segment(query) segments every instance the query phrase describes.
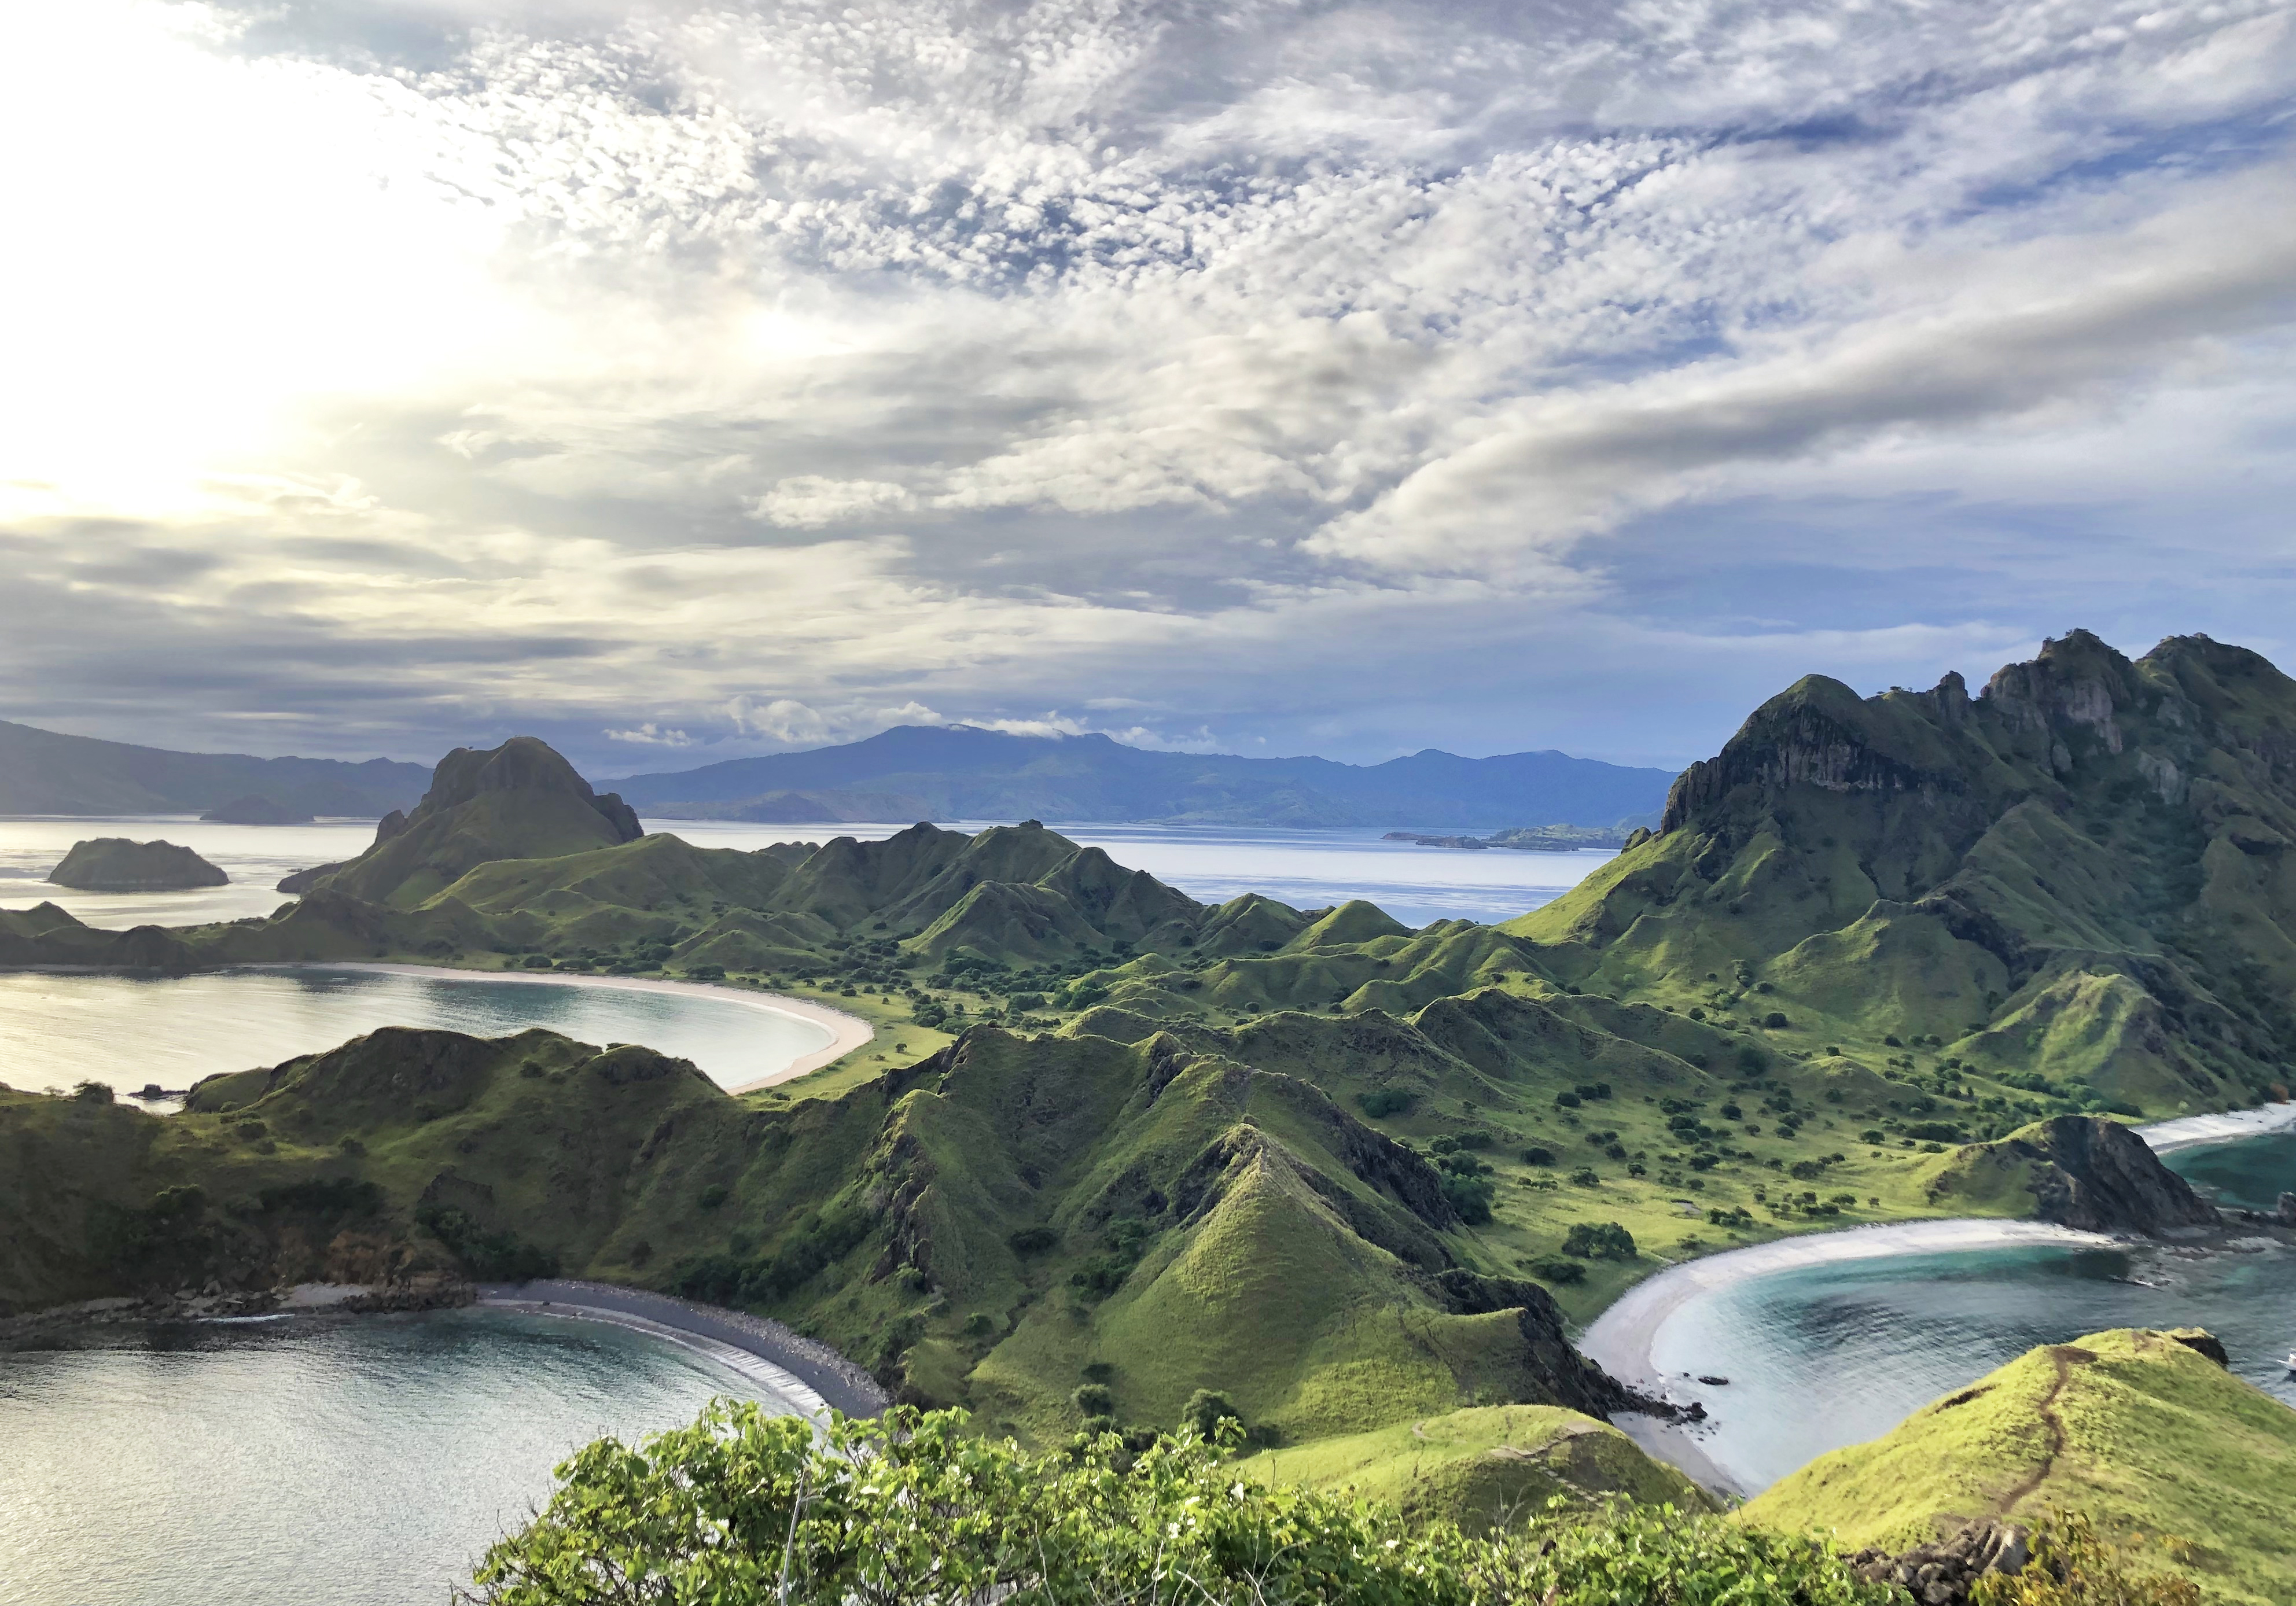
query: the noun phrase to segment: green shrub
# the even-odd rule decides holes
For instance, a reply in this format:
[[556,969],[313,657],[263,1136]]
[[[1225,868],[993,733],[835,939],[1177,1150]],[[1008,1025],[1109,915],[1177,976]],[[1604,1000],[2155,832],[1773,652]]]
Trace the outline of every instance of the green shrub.
[[72,1096],[78,1102],[94,1104],[108,1105],[115,1102],[114,1090],[109,1084],[93,1080],[84,1080],[76,1085]]
[[1417,1094],[1411,1090],[1397,1087],[1382,1087],[1357,1094],[1357,1102],[1366,1117],[1375,1119],[1409,1112],[1417,1102]]
[[1106,1416],[1112,1414],[1114,1404],[1112,1392],[1107,1386],[1098,1383],[1086,1383],[1071,1392],[1071,1403],[1086,1417]]
[[1565,1284],[1577,1284],[1584,1282],[1587,1274],[1587,1266],[1580,1261],[1559,1256],[1546,1256],[1530,1261],[1528,1267],[1536,1277],[1545,1282]]
[[1522,1150],[1521,1158],[1524,1164],[1534,1167],[1552,1167],[1555,1162],[1556,1157],[1553,1151],[1542,1146],[1534,1145]]
[[434,1204],[417,1208],[417,1222],[439,1240],[479,1281],[519,1282],[557,1274],[556,1258],[538,1247],[528,1244],[508,1231],[490,1233],[460,1209]]
[[1182,1429],[1192,1430],[1207,1443],[1215,1439],[1223,1422],[1233,1422],[1241,1426],[1243,1419],[1228,1397],[1221,1391],[1200,1389],[1193,1391],[1183,1406],[1179,1425]]
[[1009,1236],[1007,1244],[1017,1255],[1029,1256],[1042,1253],[1053,1248],[1059,1241],[1059,1233],[1048,1226],[1037,1225],[1019,1230]]
[[1628,1230],[1616,1221],[1598,1224],[1580,1223],[1570,1227],[1562,1245],[1564,1254],[1583,1258],[1633,1259],[1637,1253],[1636,1245]]
[[1486,1176],[1445,1171],[1441,1178],[1444,1195],[1462,1221],[1470,1225],[1484,1224],[1491,1219],[1491,1207],[1495,1191],[1493,1182]]
[[700,1208],[706,1211],[714,1210],[722,1206],[729,1196],[729,1191],[724,1184],[711,1184],[701,1189],[698,1196],[697,1202]]
[[1570,1515],[1557,1504],[1530,1523],[1471,1538],[1448,1523],[1409,1524],[1392,1507],[1243,1479],[1193,1434],[1131,1443],[1111,1433],[1040,1454],[968,1434],[963,1413],[897,1410],[873,1421],[834,1418],[819,1438],[803,1416],[767,1416],[755,1403],[719,1400],[690,1427],[651,1437],[637,1449],[601,1439],[561,1465],[554,1495],[528,1526],[490,1547],[464,1600],[489,1606],[654,1606],[658,1602],[941,1603],[1186,1602],[1195,1606],[1449,1606],[1517,1602],[1556,1605],[1883,1606],[1890,1593],[1857,1579],[1843,1559],[1815,1541],[1665,1511]]

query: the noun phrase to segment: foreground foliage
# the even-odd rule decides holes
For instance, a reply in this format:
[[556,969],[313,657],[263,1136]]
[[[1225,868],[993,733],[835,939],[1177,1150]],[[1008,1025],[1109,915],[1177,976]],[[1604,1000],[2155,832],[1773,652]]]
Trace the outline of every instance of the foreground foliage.
[[2151,1571],[2129,1545],[2114,1545],[2100,1536],[2087,1515],[2075,1512],[2053,1512],[2036,1535],[2031,1562],[2015,1575],[1991,1575],[1980,1581],[1974,1597],[1977,1606],[2201,1606],[2204,1597],[2198,1585],[2189,1577]]
[[1132,1450],[1112,1434],[1042,1456],[966,1435],[963,1413],[898,1412],[886,1420],[837,1419],[819,1439],[802,1418],[767,1416],[753,1404],[719,1401],[690,1427],[652,1436],[636,1450],[611,1438],[592,1444],[559,1469],[560,1489],[529,1527],[492,1548],[466,1601],[497,1606],[676,1606],[756,1602],[1349,1602],[1351,1606],[1428,1606],[1521,1601],[1566,1606],[1880,1606],[1889,1593],[1857,1580],[1839,1556],[1813,1541],[1762,1534],[1710,1519],[1622,1510],[1595,1520],[1554,1516],[1475,1539],[1444,1523],[1408,1527],[1392,1509],[1344,1497],[1264,1486],[1239,1476],[1217,1448],[1189,1434]]

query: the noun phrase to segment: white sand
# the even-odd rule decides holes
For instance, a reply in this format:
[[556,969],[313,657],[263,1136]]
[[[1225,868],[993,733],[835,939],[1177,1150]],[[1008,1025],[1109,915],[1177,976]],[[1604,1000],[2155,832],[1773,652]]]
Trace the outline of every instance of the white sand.
[[243,968],[273,971],[321,969],[432,977],[445,979],[502,981],[662,993],[678,996],[703,995],[714,1002],[727,1002],[820,1026],[832,1033],[831,1044],[767,1076],[728,1087],[730,1094],[749,1093],[793,1079],[822,1068],[865,1045],[873,1038],[874,1028],[864,1019],[806,1000],[701,982],[676,982],[634,977],[594,976],[562,971],[500,971],[349,962],[251,965]]
[[2100,1246],[2117,1241],[2107,1236],[2038,1222],[1952,1219],[1867,1226],[1784,1239],[1681,1263],[1632,1288],[1603,1312],[1578,1341],[1578,1348],[1623,1381],[1656,1393],[1663,1385],[1651,1356],[1656,1336],[1668,1319],[1691,1300],[1751,1278],[1795,1268],[1878,1258],[2033,1244]]
[[2296,1101],[2243,1110],[2185,1117],[2135,1128],[2157,1153],[2177,1149],[2239,1140],[2296,1127]]

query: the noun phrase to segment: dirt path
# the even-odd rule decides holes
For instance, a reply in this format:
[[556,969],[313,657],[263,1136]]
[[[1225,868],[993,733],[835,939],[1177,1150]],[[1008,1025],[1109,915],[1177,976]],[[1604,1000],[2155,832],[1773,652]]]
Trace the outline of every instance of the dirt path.
[[2037,1406],[2049,1433],[2049,1445],[2036,1470],[1996,1501],[1991,1516],[2004,1519],[2021,1501],[2034,1493],[2052,1472],[2055,1462],[2068,1444],[2065,1427],[2054,1406],[2069,1381],[2072,1364],[2093,1363],[2096,1358],[2094,1353],[2071,1346],[2052,1346],[2049,1352],[2055,1369],[2054,1381]]

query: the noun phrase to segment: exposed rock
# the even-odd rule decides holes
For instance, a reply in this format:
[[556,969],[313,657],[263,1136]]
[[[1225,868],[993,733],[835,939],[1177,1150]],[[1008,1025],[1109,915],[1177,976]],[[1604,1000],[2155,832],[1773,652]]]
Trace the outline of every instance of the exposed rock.
[[2040,1218],[2080,1230],[2156,1235],[2170,1228],[2218,1226],[2219,1213],[2161,1162],[2142,1138],[2127,1127],[2095,1117],[2062,1116],[2046,1121],[2002,1141],[1999,1148],[2034,1163],[2031,1179]]
[[2030,1532],[2019,1524],[1988,1521],[1969,1524],[1951,1536],[1893,1555],[1876,1547],[1859,1552],[1851,1559],[1852,1566],[1867,1581],[1897,1585],[1922,1606],[1960,1606],[1970,1600],[1978,1580],[1992,1573],[2013,1575],[2021,1571],[2030,1557]]
[[237,799],[206,812],[201,817],[205,822],[261,825],[278,825],[308,823],[315,818],[309,812],[292,807],[259,794],[250,794]]
[[51,883],[81,890],[109,891],[175,890],[228,884],[229,876],[190,848],[161,840],[141,843],[120,838],[100,838],[78,842],[47,876]]
[[2229,1370],[2229,1356],[2220,1340],[2204,1329],[2194,1328],[2166,1330],[2166,1336],[2214,1362],[2220,1367]]

